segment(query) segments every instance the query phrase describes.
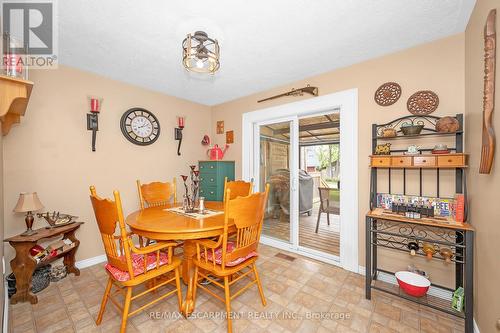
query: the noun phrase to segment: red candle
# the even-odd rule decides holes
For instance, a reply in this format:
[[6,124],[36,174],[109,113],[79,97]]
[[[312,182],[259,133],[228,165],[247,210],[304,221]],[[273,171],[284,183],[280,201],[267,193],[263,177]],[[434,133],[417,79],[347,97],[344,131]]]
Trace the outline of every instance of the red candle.
[[177,117],[178,121],[178,127],[182,129],[183,129],[185,125],[184,126],[185,118],[181,116],[179,116]]
[[90,111],[96,113],[100,112],[100,99],[94,98],[90,98]]

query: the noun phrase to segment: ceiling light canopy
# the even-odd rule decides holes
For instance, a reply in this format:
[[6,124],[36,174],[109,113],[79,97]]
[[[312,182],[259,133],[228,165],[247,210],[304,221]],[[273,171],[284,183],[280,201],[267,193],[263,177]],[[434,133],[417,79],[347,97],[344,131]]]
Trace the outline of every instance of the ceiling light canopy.
[[183,51],[183,64],[186,69],[193,72],[214,74],[219,69],[220,65],[219,57],[220,57],[218,41],[208,37],[207,33],[201,31],[197,31],[193,34],[188,34],[182,43]]

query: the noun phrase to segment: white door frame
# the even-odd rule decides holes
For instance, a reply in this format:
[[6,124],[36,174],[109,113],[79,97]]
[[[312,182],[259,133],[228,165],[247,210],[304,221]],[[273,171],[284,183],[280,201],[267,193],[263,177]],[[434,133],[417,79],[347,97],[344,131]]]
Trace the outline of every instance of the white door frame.
[[[340,110],[340,130],[342,137],[340,141],[340,171],[342,176],[341,197],[340,205],[341,219],[340,266],[347,270],[355,272],[359,272],[358,259],[358,226],[359,222],[358,217],[358,89],[352,89],[343,91],[309,99],[244,113],[242,119],[242,173],[243,179],[250,180],[256,172],[254,160],[261,158],[254,155],[254,147],[258,139],[254,136],[255,131],[254,127],[255,123],[297,117],[336,110]],[[322,261],[321,256],[311,253],[300,252],[301,253]],[[296,248],[284,248],[289,251],[298,252],[302,249]],[[298,182],[297,175],[291,179],[293,183]],[[293,172],[298,174],[298,164]],[[277,241],[275,247],[283,248]],[[332,262],[325,257],[323,261]],[[291,184],[296,188],[298,184]]]

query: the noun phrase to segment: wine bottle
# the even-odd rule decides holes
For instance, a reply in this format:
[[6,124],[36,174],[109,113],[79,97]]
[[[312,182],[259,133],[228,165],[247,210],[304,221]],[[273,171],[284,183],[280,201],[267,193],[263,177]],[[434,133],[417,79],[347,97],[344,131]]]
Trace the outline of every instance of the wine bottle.
[[413,256],[415,256],[417,251],[419,250],[419,244],[417,242],[413,241],[412,241],[408,243],[407,246],[410,251],[410,254]]

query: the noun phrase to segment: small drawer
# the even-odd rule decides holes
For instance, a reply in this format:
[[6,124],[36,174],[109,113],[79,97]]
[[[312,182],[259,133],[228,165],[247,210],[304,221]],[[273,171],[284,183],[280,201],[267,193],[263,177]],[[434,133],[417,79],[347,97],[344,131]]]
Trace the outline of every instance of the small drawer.
[[394,157],[391,157],[391,166],[398,167],[408,167],[412,166],[412,157],[408,156],[398,156]]
[[215,162],[204,162],[199,164],[199,168],[201,172],[214,172],[216,171],[217,163]]
[[210,173],[201,173],[199,178],[201,183],[204,185],[209,186],[216,186],[217,182],[217,178],[214,172],[213,174]]
[[413,157],[413,166],[418,167],[432,167],[436,165],[436,158],[433,156],[417,156]]
[[453,167],[459,167],[464,165],[465,163],[465,156],[463,155],[450,155],[448,156],[438,156],[438,166],[444,167],[448,166]]
[[208,201],[216,201],[217,199],[217,191],[215,187],[204,187],[206,188],[201,188],[199,191],[199,196],[201,197],[205,197],[205,200]]
[[389,167],[391,164],[391,157],[387,156],[372,156],[371,159],[371,165],[374,167]]

